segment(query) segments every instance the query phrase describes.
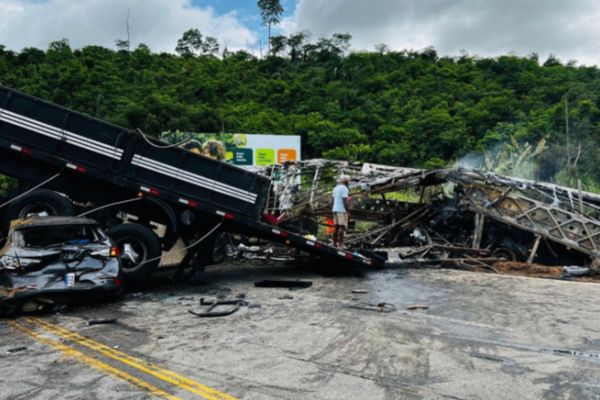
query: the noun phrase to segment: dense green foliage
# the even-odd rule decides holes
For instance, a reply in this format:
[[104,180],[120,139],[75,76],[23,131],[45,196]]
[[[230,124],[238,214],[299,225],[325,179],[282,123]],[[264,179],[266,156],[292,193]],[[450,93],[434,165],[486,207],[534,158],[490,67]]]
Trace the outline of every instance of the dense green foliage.
[[[304,32],[289,37],[272,37],[271,55],[261,60],[245,51],[231,52],[226,49],[202,49],[202,38],[190,37],[180,40],[180,55],[153,52],[143,44],[131,52],[92,46],[72,50],[67,40],[51,43],[47,49],[26,48],[17,53],[0,46],[0,82],[5,85],[85,113],[131,128],[139,128],[151,136],[166,131],[265,133],[302,136],[304,158],[323,156],[413,167],[435,167],[473,157],[473,162],[483,164],[483,150],[487,149],[490,157],[500,154],[512,136],[521,145],[531,144],[534,148],[545,136],[547,149],[536,156],[537,176],[551,181],[558,173],[577,174],[583,171],[595,180],[599,180],[597,136],[600,120],[600,71],[595,67],[577,67],[574,62],[564,66],[553,56],[541,64],[536,54],[527,57],[505,56],[494,58],[479,58],[465,54],[455,57],[439,57],[435,50],[391,52],[382,44],[373,52],[348,52],[351,35],[341,34],[311,42]],[[569,139],[567,144],[565,104],[569,114]]]

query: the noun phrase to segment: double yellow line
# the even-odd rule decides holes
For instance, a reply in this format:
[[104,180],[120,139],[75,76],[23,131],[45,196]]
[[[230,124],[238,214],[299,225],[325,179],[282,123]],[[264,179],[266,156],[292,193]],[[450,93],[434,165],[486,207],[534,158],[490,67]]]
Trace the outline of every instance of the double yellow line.
[[[53,334],[61,336],[81,345],[150,375],[209,400],[238,400],[232,397],[213,389],[207,387],[173,372],[164,369],[139,359],[83,336],[37,318],[29,317],[25,320]],[[88,356],[54,340],[49,339],[22,325],[14,322],[9,322],[12,326],[36,340],[56,349],[114,377],[124,380],[154,395],[171,400],[180,400],[180,399],[122,371]]]

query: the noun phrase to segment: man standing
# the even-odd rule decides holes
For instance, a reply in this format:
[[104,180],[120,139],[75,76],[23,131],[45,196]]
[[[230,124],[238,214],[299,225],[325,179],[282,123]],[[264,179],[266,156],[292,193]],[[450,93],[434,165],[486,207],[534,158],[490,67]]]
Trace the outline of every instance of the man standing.
[[342,249],[344,248],[343,243],[344,233],[347,228],[350,215],[349,213],[348,198],[349,189],[348,188],[349,181],[347,177],[342,177],[341,181],[335,188],[332,193],[333,199],[333,208],[334,224],[335,226],[333,234],[333,246]]

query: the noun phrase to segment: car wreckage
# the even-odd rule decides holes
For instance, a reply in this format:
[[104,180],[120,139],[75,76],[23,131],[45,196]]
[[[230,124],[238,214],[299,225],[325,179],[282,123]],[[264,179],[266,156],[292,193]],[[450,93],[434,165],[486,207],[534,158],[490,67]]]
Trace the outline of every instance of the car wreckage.
[[331,191],[341,176],[347,176],[350,181],[350,212],[355,222],[347,234],[345,242],[350,247],[368,249],[398,256],[401,264],[452,264],[487,269],[499,261],[525,262],[551,266],[577,265],[589,267],[592,272],[597,271],[600,257],[600,195],[546,183],[510,177],[491,172],[467,168],[449,168],[430,170],[400,168],[364,163],[339,162],[319,159],[258,168],[254,170],[273,179],[267,212],[281,227],[306,234],[318,235],[324,241],[332,226],[331,215]]
[[13,221],[5,246],[0,252],[0,314],[10,314],[17,311],[32,312],[66,302],[85,298],[118,296],[123,290],[121,279],[120,251],[93,220],[73,217],[36,217]]

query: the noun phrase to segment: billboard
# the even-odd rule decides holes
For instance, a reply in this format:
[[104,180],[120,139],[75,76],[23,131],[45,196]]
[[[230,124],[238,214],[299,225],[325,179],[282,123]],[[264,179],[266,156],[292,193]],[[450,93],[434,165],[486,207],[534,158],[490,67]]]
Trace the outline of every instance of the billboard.
[[236,134],[221,133],[217,134],[209,134],[193,133],[174,131],[176,132],[164,132],[161,139],[171,144],[175,144],[190,140],[181,147],[220,161],[224,161],[240,167],[281,164],[287,161],[297,161],[301,160],[300,136],[280,135]]

